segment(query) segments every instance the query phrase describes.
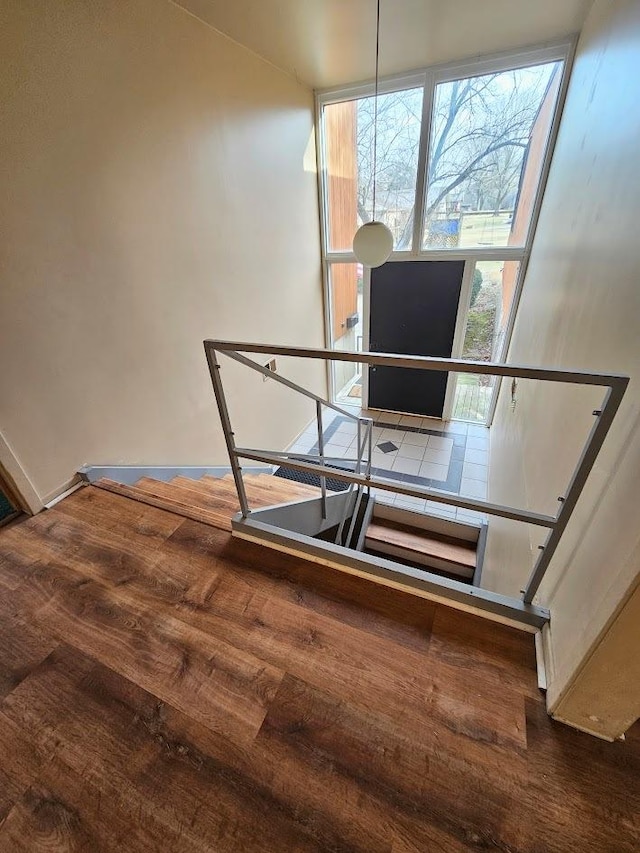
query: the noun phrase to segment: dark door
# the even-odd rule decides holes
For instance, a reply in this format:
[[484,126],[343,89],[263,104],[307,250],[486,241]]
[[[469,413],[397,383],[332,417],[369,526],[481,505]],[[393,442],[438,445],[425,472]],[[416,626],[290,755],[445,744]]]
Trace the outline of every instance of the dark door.
[[[377,352],[430,356],[451,358],[452,349],[465,261],[408,261],[404,262],[390,262],[371,270],[369,350]],[[369,407],[442,418],[448,373],[405,368],[373,367],[369,368]]]

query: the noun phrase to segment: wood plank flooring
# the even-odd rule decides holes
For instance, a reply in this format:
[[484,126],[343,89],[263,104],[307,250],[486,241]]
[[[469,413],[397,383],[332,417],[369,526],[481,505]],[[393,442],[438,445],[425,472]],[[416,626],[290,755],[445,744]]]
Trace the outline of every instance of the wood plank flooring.
[[[35,518],[0,532],[0,852],[163,853],[333,851],[372,853],[452,853],[493,850],[511,853],[629,853],[640,850],[640,735],[635,727],[624,742],[606,744],[549,720],[537,686],[532,636],[233,538],[226,528],[236,500],[228,485],[181,482],[180,501],[199,488],[206,496],[206,524],[107,490],[85,487]],[[144,482],[152,500],[172,507],[171,491]],[[253,499],[273,500],[269,478],[251,484]],[[286,480],[273,486],[285,500]]]

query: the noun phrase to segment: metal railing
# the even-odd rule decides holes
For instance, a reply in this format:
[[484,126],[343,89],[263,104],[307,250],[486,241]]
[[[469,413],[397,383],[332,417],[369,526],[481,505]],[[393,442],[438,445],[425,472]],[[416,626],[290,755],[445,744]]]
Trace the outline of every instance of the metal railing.
[[[353,525],[363,488],[375,488],[543,527],[549,530],[522,594],[524,604],[531,604],[571,516],[624,395],[629,380],[627,376],[493,363],[367,352],[355,352],[280,346],[206,339],[204,346],[242,514],[246,519],[250,511],[242,477],[241,458],[278,466],[286,462],[287,468],[320,476],[324,513],[326,505],[326,477],[350,483],[351,492],[358,486],[352,514]],[[372,420],[358,416],[259,364],[241,353],[273,355],[445,372],[455,372],[603,387],[606,391],[601,407],[593,411],[595,420],[564,495],[559,498],[559,510],[554,516],[373,476],[371,470],[372,448]],[[263,450],[236,446],[221,378],[218,352],[315,401],[318,430],[318,455]],[[322,421],[323,405],[358,423],[358,454],[356,459],[340,460],[341,464],[354,464],[354,471],[327,466]],[[340,538],[349,514],[350,494],[345,501],[345,513],[341,521]],[[361,471],[366,441],[368,449],[365,471]]]
[[[350,483],[347,496],[344,505],[343,514],[334,540],[337,545],[343,542],[343,531],[347,519],[351,514],[351,521],[347,535],[344,541],[348,546],[352,539],[364,491],[362,486]],[[358,417],[357,446],[358,455],[355,468],[355,474],[362,474],[362,462],[365,450],[365,442],[367,449],[367,454],[365,474],[365,479],[370,480],[371,476],[372,452],[372,438],[373,420],[369,418]],[[362,425],[364,425],[364,436],[362,432]],[[371,491],[368,485],[367,492]],[[327,514],[323,512],[323,518]]]

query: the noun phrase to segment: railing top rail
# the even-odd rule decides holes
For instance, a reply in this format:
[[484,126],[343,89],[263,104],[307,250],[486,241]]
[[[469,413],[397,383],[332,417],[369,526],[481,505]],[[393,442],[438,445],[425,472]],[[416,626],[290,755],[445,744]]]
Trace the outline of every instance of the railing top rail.
[[283,346],[211,339],[206,339],[204,345],[220,352],[255,353],[317,359],[328,361],[340,361],[429,370],[501,376],[573,384],[590,385],[615,388],[622,392],[629,382],[629,376],[622,374],[613,374],[553,368],[545,368],[521,365],[484,362],[373,352],[354,352],[302,347]]

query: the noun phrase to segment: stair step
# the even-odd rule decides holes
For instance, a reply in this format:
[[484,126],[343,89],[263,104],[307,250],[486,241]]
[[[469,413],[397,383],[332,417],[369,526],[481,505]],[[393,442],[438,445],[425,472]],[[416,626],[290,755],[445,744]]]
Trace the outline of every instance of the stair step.
[[460,576],[472,578],[476,565],[476,544],[428,531],[378,519],[369,524],[365,538],[365,548],[380,553],[386,553],[397,557],[404,556],[411,561],[427,567],[431,566],[440,570],[448,570]]
[[[265,486],[269,488],[288,492],[292,492],[313,496],[317,496],[321,490],[317,487],[268,474],[260,474],[258,475],[245,475],[244,479],[246,484]],[[201,478],[200,482],[216,482],[215,478],[206,475]],[[233,475],[229,474],[222,478],[234,485]]]
[[[289,485],[287,481],[265,475],[265,480],[259,480],[264,475],[259,475],[257,480],[250,480],[248,476],[244,476],[245,489],[251,503],[251,495],[255,495],[258,500],[263,497],[271,498],[269,503],[284,502],[301,498],[317,497],[320,491],[303,485],[300,489],[299,484]],[[203,491],[208,492],[212,489],[219,492],[221,480],[206,476],[196,482]],[[232,477],[229,481],[224,482],[223,488],[235,494],[235,484]]]
[[218,512],[214,512],[197,506],[188,506],[163,494],[159,494],[133,486],[123,484],[103,478],[97,481],[94,485],[106,490],[161,509],[181,515],[187,518],[227,530],[231,530],[231,518],[233,512],[227,504],[224,509]]
[[225,509],[233,503],[226,494],[205,494],[191,487],[193,481],[186,479],[187,485],[182,485],[175,482],[165,482],[147,478],[142,478],[134,485],[143,491],[168,498],[186,506],[192,506],[215,512]]
[[280,488],[290,489],[316,496],[321,492],[319,487],[284,478],[266,474],[259,474],[256,479],[261,483],[275,485]]
[[[230,530],[232,517],[239,511],[239,504],[232,475],[226,475],[222,478],[206,477],[197,480],[178,475],[170,483],[150,478],[142,478],[133,486],[122,484],[106,479],[99,480],[95,485],[104,489],[221,529]],[[319,489],[266,475],[244,475],[245,487],[251,506],[255,508],[318,496]]]
[[[264,484],[248,481],[245,476],[244,484],[249,504],[263,506],[316,496],[295,490],[281,489]],[[224,483],[214,478],[210,480],[203,479],[190,481],[184,477],[175,477],[170,484],[189,489],[194,493],[201,496],[205,500],[211,497],[225,497],[233,500],[237,504],[236,486],[233,480]]]

